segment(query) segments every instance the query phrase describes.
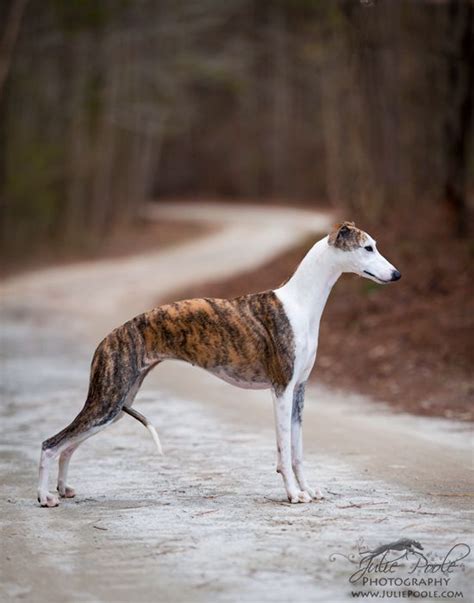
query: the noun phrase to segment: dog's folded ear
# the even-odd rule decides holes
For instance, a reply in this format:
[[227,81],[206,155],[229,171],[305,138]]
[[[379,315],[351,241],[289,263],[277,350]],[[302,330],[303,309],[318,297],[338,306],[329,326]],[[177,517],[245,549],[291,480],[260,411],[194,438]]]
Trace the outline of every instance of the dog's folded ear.
[[344,247],[343,242],[350,239],[353,235],[353,232],[355,228],[355,222],[344,221],[344,222],[334,225],[333,229],[329,235],[328,243],[336,247]]

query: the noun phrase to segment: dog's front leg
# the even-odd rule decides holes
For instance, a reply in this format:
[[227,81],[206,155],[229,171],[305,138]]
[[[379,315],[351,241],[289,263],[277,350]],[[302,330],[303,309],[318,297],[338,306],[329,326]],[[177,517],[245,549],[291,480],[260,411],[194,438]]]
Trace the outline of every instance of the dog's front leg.
[[305,388],[305,383],[301,383],[296,386],[293,393],[291,427],[292,466],[301,490],[307,493],[311,498],[318,499],[324,498],[320,490],[311,488],[306,480],[303,469],[303,451],[302,428],[302,421],[304,404]]
[[293,400],[293,388],[288,387],[281,395],[274,392],[274,409],[276,429],[277,448],[278,458],[277,471],[281,473],[288,498],[291,503],[306,502],[310,502],[311,498],[308,493],[300,490],[296,481],[292,466],[291,449],[291,423]]

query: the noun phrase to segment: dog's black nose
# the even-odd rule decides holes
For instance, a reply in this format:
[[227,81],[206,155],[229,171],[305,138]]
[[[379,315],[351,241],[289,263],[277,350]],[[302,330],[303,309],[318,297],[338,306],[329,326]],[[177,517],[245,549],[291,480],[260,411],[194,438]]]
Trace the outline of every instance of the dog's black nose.
[[392,273],[392,277],[391,280],[393,281],[397,281],[401,278],[401,274],[398,270],[394,270]]

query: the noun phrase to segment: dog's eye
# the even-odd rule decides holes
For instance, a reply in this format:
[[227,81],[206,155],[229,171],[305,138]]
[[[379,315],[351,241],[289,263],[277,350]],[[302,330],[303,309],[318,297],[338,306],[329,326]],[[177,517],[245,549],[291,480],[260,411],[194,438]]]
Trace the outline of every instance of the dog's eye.
[[373,252],[373,247],[370,245],[366,246],[363,248],[369,252]]

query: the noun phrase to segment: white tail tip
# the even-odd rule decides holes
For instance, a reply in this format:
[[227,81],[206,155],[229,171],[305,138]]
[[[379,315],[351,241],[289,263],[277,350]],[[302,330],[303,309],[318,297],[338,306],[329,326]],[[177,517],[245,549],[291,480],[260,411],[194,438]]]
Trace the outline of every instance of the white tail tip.
[[163,455],[163,452],[161,444],[156,430],[154,426],[150,424],[149,423],[146,427],[150,432],[158,450],[159,455]]

